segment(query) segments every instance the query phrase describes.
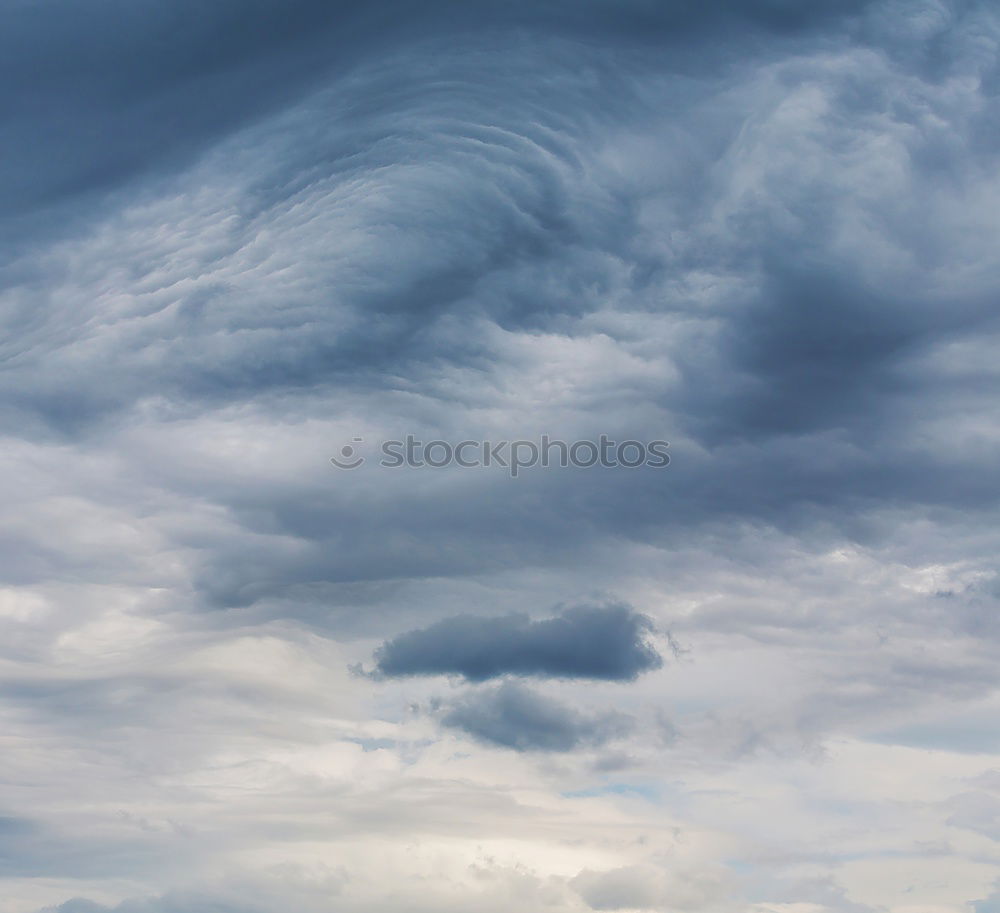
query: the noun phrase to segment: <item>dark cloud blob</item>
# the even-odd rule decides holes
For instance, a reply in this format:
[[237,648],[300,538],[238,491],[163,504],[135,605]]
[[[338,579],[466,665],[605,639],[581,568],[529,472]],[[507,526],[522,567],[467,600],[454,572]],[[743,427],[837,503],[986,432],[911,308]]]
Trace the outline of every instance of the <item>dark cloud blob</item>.
[[580,747],[600,744],[628,731],[631,720],[623,714],[585,715],[572,708],[514,682],[505,682],[496,687],[474,692],[452,703],[441,719],[444,725],[464,732],[481,742],[521,751],[540,751],[567,752]]
[[384,643],[375,653],[375,673],[389,678],[428,675],[460,675],[478,682],[506,675],[553,678],[632,681],[641,673],[662,667],[662,659],[645,638],[652,628],[651,620],[626,606],[614,605],[603,607],[580,607],[567,609],[554,618],[535,621],[521,614],[484,618],[469,615],[443,620],[427,628],[410,631]]

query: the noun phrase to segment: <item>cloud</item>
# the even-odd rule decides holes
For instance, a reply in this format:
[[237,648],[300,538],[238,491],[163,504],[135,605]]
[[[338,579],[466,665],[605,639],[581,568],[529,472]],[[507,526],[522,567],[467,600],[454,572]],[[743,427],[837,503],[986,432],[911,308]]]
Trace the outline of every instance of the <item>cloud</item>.
[[593,910],[647,909],[662,909],[669,895],[662,873],[636,866],[601,872],[584,871],[573,879],[572,884]]
[[251,901],[241,900],[234,901],[200,894],[172,893],[159,898],[128,899],[112,907],[101,905],[83,898],[77,898],[55,907],[47,908],[40,913],[261,913],[261,908]]
[[57,907],[48,907],[40,913],[108,913],[109,908],[83,898],[75,898],[65,902]]
[[584,715],[574,709],[514,682],[505,682],[496,687],[475,692],[450,703],[441,719],[445,726],[463,731],[477,740],[518,751],[543,751],[566,752],[582,746],[598,745],[629,730],[631,720],[622,714]]
[[713,908],[714,903],[727,901],[729,888],[725,874],[717,870],[708,869],[702,872],[679,872],[673,875],[653,865],[632,865],[611,870],[597,871],[585,869],[570,881],[571,886],[582,896],[590,909],[601,911],[626,910],[700,910]]
[[718,4],[710,11],[685,0],[655,5],[643,0],[613,3],[603,0],[577,4],[484,1],[473,5],[440,0],[423,5],[419,13],[404,1],[384,0],[372,6],[342,0],[239,3],[220,0],[209,7],[186,0],[171,3],[143,0],[123,12],[108,4],[85,9],[67,0],[49,0],[44,5],[16,4],[5,9],[0,44],[3,76],[0,100],[6,114],[3,138],[11,152],[0,175],[0,199],[10,216],[0,223],[0,238],[20,246],[30,234],[60,234],[68,227],[80,228],[96,210],[106,211],[108,195],[126,188],[140,194],[147,184],[184,169],[226,135],[287,106],[319,84],[339,77],[367,59],[445,32],[472,37],[488,29],[552,28],[584,39],[596,31],[620,41],[674,41],[682,32],[703,29],[725,31],[735,25],[798,30],[860,10],[864,3],[814,3],[806,13],[787,3],[759,0]]
[[454,674],[479,682],[506,675],[555,678],[632,681],[641,673],[662,667],[662,659],[645,638],[653,626],[649,618],[623,605],[567,608],[554,618],[536,621],[520,614],[488,618],[467,615],[443,620],[427,628],[407,632],[383,643],[375,653],[375,673],[387,677]]
[[[398,2],[136,0],[0,3],[0,360],[0,620],[0,710],[7,739],[0,757],[3,913],[29,913],[79,895],[123,912],[206,909],[365,913],[396,909],[585,912],[588,903],[680,906],[686,873],[726,863],[739,897],[688,894],[699,913],[810,903],[821,910],[902,909],[915,897],[944,910],[990,894],[995,873],[967,841],[996,837],[994,800],[954,787],[1000,765],[988,733],[999,709],[997,418],[1000,16],[981,0],[510,0]],[[411,432],[425,440],[615,437],[672,441],[667,471],[382,471],[333,472],[327,457],[358,435],[367,446]],[[691,648],[661,672],[653,625]],[[546,618],[515,609],[579,605]],[[377,650],[373,676],[348,676]],[[250,876],[277,872],[267,892]]]

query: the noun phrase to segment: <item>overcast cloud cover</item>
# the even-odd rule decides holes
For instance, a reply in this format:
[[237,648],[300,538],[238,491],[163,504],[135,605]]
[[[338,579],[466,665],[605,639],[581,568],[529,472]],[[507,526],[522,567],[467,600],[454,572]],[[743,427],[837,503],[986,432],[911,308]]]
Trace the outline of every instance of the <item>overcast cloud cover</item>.
[[[995,913],[1000,910],[1000,503],[1000,359],[1000,7],[992,0],[373,0],[9,0],[0,7],[0,504],[0,913],[584,913],[595,910],[731,913]],[[378,466],[375,445],[411,433],[423,440],[669,440],[668,468],[396,469]],[[368,462],[343,472],[328,461],[351,441]]]

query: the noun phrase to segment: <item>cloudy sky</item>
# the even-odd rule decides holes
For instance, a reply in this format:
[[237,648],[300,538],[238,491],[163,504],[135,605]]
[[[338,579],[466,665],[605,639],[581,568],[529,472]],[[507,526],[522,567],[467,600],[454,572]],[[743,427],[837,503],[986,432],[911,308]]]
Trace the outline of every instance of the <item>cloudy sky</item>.
[[[6,0],[0,9],[0,490],[0,913],[997,913],[1000,909],[1000,415],[1000,9],[994,0],[74,0]],[[381,467],[377,446],[410,435],[424,441],[669,441],[669,466],[611,467]],[[345,445],[362,466],[336,469]]]

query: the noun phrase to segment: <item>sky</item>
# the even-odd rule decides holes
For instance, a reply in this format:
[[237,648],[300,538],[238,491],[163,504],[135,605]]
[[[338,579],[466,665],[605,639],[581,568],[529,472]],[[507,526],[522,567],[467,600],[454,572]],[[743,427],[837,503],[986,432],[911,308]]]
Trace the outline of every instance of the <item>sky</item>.
[[[991,0],[98,0],[5,0],[0,26],[0,913],[998,913],[1000,909],[1000,415],[1000,262],[1000,8]],[[499,444],[660,443],[669,461],[511,467]],[[383,465],[379,448],[408,438],[500,454],[490,465]]]

